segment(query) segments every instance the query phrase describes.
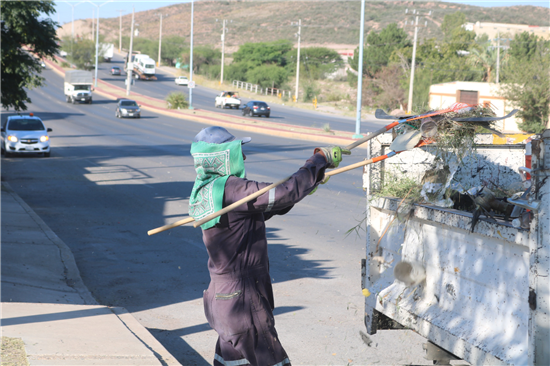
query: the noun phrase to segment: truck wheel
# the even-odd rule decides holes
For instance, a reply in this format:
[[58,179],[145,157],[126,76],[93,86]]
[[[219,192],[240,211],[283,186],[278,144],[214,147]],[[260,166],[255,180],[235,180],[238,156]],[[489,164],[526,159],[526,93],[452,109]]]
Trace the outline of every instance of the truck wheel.
[[76,104],[76,100],[73,98],[71,98],[72,104]]
[[90,99],[88,103],[88,104],[92,104],[92,99]]
[[70,97],[68,96],[66,96],[66,103],[70,103]]

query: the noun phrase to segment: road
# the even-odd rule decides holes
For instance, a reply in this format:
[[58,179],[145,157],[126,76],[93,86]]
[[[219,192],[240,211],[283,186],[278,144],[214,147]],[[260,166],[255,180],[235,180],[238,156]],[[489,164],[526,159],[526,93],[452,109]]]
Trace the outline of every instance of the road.
[[[332,130],[355,132],[357,122],[352,118],[320,113],[313,113],[307,110],[276,104],[271,104],[271,118],[273,122],[321,128],[328,124]],[[164,100],[169,93],[177,91],[182,92],[188,96],[188,87],[178,86],[174,83],[174,76],[157,67],[156,71],[157,81],[147,81],[139,80],[132,86],[131,91]],[[200,109],[238,116],[242,116],[242,110],[232,109],[220,109],[214,107],[214,99],[221,91],[198,85],[193,92],[192,98],[193,106]],[[119,55],[115,55],[111,63],[101,63],[98,68],[98,77],[120,87],[125,88],[124,80],[127,74],[123,71],[121,76],[113,76],[110,72],[111,66],[117,66],[124,70],[123,58]],[[368,132],[387,124],[387,121],[378,120],[373,116],[367,115],[361,123],[361,133]],[[252,99],[242,97],[241,100],[243,105]],[[230,84],[227,89],[231,90]],[[261,100],[261,95],[257,98]]]
[[[26,157],[3,158],[2,176],[72,250],[83,280],[100,304],[125,307],[184,365],[210,365],[213,359],[216,335],[208,326],[203,314],[202,292],[210,281],[206,265],[207,257],[199,229],[187,226],[149,237],[146,231],[177,220],[187,213],[188,199],[195,175],[189,149],[193,137],[205,125],[156,115],[145,110],[141,119],[118,119],[114,117],[115,102],[95,95],[93,105],[74,105],[65,103],[61,77],[46,69],[47,86],[30,92],[32,103],[30,110],[43,119],[51,129],[52,154],[50,158]],[[360,262],[365,250],[365,236],[344,235],[361,221],[366,206],[359,170],[336,176],[286,214],[268,221],[268,238],[276,305],[276,321],[281,341],[295,365],[429,364],[422,356],[421,344],[425,339],[409,331],[381,331],[372,337],[373,343],[368,347],[361,339],[358,331],[364,331],[363,318],[364,299],[361,293]],[[293,173],[310,156],[316,143],[246,133],[253,139],[245,148],[248,179],[271,182]],[[359,149],[356,154],[346,158],[346,165],[363,159]]]

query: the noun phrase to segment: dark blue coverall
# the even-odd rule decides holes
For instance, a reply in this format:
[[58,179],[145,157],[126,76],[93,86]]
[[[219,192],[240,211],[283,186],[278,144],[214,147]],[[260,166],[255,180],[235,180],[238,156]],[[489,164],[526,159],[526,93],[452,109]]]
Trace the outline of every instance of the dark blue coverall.
[[[270,275],[265,221],[273,216],[286,214],[298,202],[314,190],[323,178],[327,162],[323,155],[315,154],[286,182],[255,199],[222,216],[216,226],[203,231],[203,239],[209,255],[208,265],[211,281],[203,297],[206,317],[211,327],[216,330],[219,336],[216,347],[214,365],[239,365],[276,366],[290,365],[290,361],[280,342],[275,328],[273,312],[274,306],[273,292]],[[225,185],[223,206],[225,207],[269,185],[236,177],[230,176]]]

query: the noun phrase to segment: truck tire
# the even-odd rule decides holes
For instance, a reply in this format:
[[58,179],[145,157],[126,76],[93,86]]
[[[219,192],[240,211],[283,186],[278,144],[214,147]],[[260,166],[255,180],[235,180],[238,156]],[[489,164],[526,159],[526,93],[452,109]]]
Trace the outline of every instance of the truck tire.
[[66,103],[70,103],[70,98],[67,94],[66,99]]
[[92,104],[92,99],[90,99],[88,103],[88,104]]
[[76,100],[75,99],[71,97],[72,104],[76,104]]

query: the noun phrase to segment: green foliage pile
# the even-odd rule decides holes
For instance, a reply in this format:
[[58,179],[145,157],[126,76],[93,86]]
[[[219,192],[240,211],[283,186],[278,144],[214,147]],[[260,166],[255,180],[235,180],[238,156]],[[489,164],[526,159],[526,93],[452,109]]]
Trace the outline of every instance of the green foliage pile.
[[186,98],[185,94],[184,94],[180,92],[173,92],[168,95],[166,99],[167,103],[167,107],[170,109],[187,109],[189,106],[188,102]]
[[[0,4],[1,22],[1,99],[2,107],[7,109],[11,107],[18,111],[27,109],[26,104],[31,102],[25,89],[31,89],[44,85],[44,78],[39,76],[42,70],[41,59],[47,57],[53,57],[58,51],[56,31],[56,23],[43,16],[55,13],[54,3],[47,1],[31,1],[27,2],[3,1]],[[31,50],[33,54],[22,48],[24,44]]]

